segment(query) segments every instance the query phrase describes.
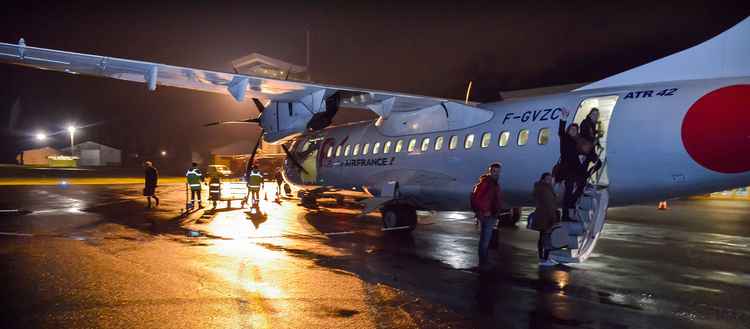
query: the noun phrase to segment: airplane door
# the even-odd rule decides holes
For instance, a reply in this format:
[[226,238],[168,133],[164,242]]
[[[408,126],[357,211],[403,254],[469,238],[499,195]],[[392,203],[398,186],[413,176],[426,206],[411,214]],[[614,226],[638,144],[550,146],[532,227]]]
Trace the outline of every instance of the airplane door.
[[607,160],[606,156],[607,146],[607,139],[610,122],[619,97],[618,95],[602,96],[592,97],[585,99],[579,104],[574,121],[576,123],[580,124],[594,107],[599,110],[599,118],[597,122],[597,129],[599,133],[599,145],[595,149],[602,163],[602,168],[590,178],[592,184],[602,186],[608,186],[609,182],[607,172]]

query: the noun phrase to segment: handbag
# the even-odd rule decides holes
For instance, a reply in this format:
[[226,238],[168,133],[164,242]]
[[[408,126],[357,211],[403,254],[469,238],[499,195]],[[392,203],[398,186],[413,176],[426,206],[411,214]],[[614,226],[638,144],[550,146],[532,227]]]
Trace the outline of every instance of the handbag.
[[535,216],[535,212],[533,212],[528,215],[527,220],[526,228],[532,230],[537,230],[534,226]]

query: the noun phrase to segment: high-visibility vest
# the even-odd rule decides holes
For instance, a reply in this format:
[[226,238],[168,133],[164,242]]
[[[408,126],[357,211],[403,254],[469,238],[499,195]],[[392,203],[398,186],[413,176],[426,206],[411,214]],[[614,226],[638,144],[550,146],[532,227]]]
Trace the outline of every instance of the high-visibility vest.
[[252,171],[249,176],[248,179],[248,185],[251,187],[259,188],[261,186],[263,178],[259,171]]
[[201,185],[202,175],[199,169],[197,168],[190,168],[192,169],[188,170],[186,174],[187,182],[191,190],[197,190],[201,189]]

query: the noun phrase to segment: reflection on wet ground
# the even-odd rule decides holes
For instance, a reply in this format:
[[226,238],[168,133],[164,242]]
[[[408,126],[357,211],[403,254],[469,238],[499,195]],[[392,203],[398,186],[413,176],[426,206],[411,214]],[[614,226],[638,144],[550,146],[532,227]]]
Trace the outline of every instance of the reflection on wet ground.
[[[473,216],[461,212],[420,213],[419,226],[412,235],[383,233],[377,213],[362,217],[356,207],[336,207],[324,203],[319,211],[304,211],[292,200],[260,202],[261,217],[247,209],[202,210],[182,219],[178,210],[184,206],[179,186],[164,187],[162,205],[155,210],[146,210],[136,187],[7,188],[0,191],[0,206],[30,209],[31,215],[2,215],[0,231],[28,236],[1,237],[2,257],[16,263],[19,239],[28,253],[57,254],[45,244],[43,252],[34,250],[36,244],[63,243],[60,252],[78,254],[67,249],[83,244],[151,269],[161,278],[180,277],[167,288],[149,283],[149,288],[166,294],[185,285],[197,285],[198,303],[209,303],[213,317],[196,319],[195,327],[227,326],[278,327],[400,327],[627,328],[695,327],[740,328],[749,320],[750,266],[748,258],[750,206],[735,203],[673,202],[671,212],[657,212],[654,207],[640,206],[612,209],[595,255],[585,264],[539,268],[536,259],[536,233],[520,227],[502,229],[499,248],[492,251],[494,270],[480,274],[475,271],[477,230]],[[101,265],[101,276],[116,283],[131,275],[111,269],[119,264]],[[140,287],[121,283],[123,295],[143,293]],[[158,316],[166,327],[180,321],[167,314]],[[83,292],[74,282],[59,280],[56,284]],[[87,276],[81,285],[98,285],[99,276]],[[14,295],[36,294],[13,286]],[[9,283],[19,279],[6,272],[3,276]],[[40,265],[49,274],[63,270]],[[49,238],[70,242],[42,242]],[[60,310],[48,308],[52,317]],[[47,300],[61,298],[53,294]]]

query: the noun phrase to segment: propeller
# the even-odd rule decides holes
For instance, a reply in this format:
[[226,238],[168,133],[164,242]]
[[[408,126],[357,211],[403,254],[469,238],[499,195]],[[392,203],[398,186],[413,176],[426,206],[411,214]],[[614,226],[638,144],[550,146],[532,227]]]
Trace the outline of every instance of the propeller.
[[255,124],[260,122],[260,118],[250,118],[252,119],[248,119],[240,121],[220,121],[208,123],[203,125],[205,127],[220,125],[231,124]]
[[338,91],[332,94],[332,95],[325,99],[325,111],[323,112],[315,113],[308,123],[307,125],[307,129],[313,131],[317,131],[322,129],[330,125],[334,116],[338,110],[341,96]]
[[264,129],[262,129],[254,147],[247,165],[246,171],[249,171],[252,166],[255,157],[258,149],[262,141],[263,136],[264,132]]
[[229,124],[260,124],[260,115],[265,109],[265,107],[260,100],[256,98],[252,98],[255,105],[259,112],[258,117],[254,118],[249,118],[245,120],[237,121],[220,121],[208,123],[203,125],[205,127],[220,125]]
[[304,168],[297,160],[284,144],[281,145],[281,146],[285,153],[286,153],[287,157],[295,166],[306,174],[309,174]]

